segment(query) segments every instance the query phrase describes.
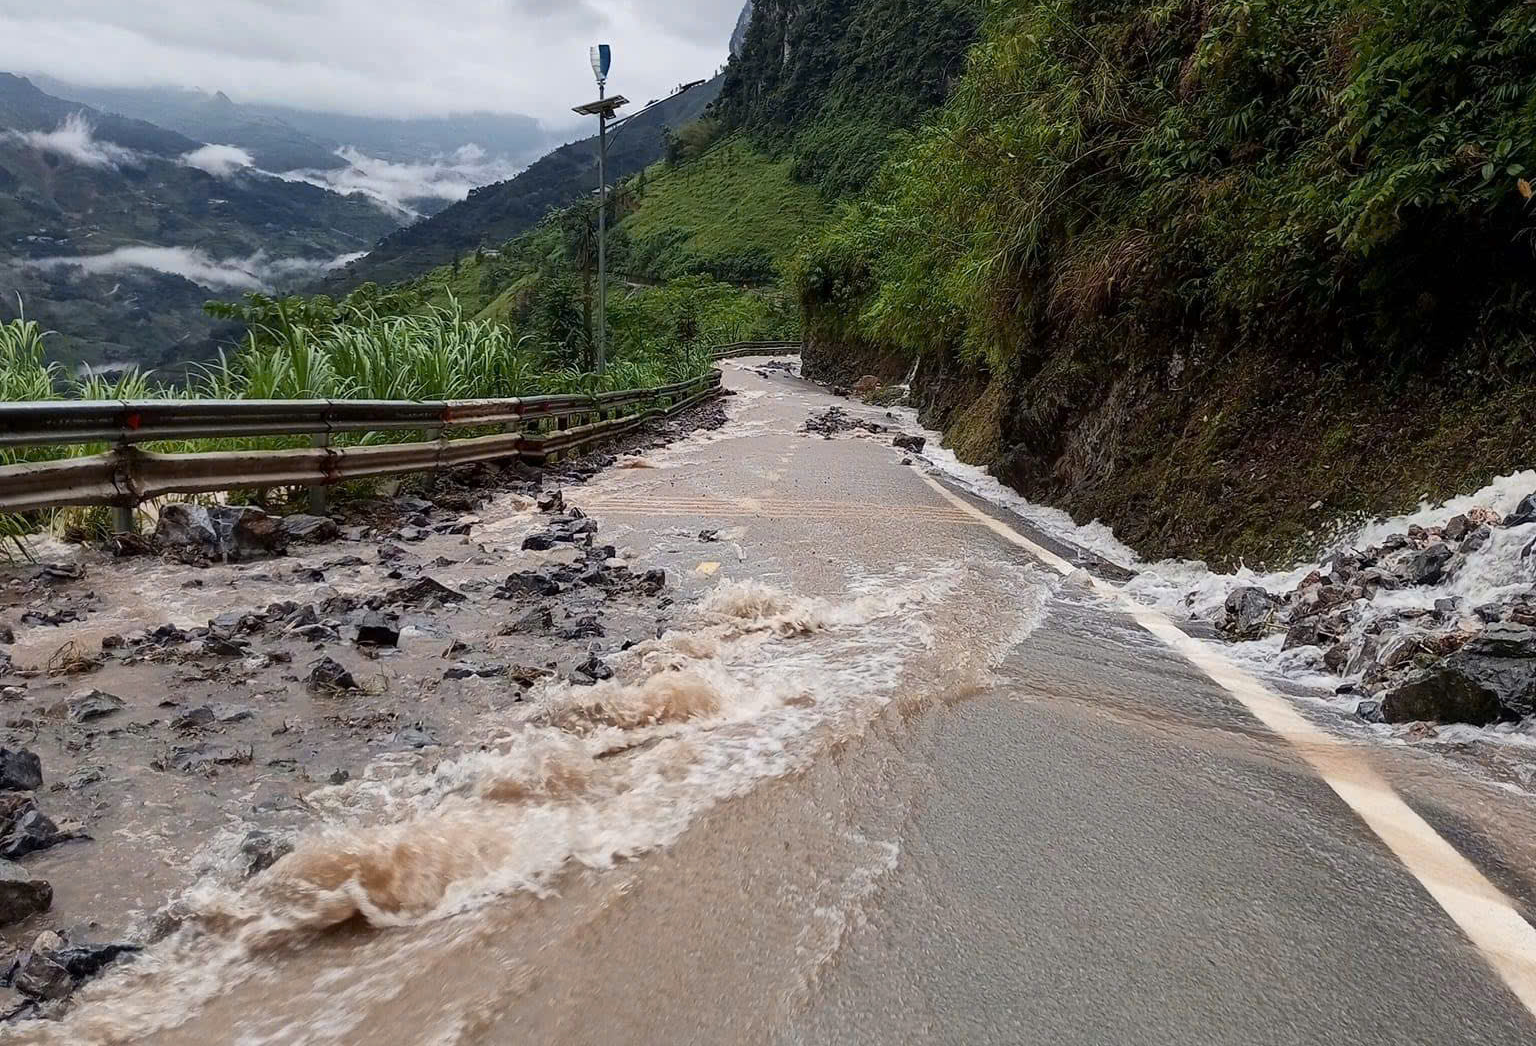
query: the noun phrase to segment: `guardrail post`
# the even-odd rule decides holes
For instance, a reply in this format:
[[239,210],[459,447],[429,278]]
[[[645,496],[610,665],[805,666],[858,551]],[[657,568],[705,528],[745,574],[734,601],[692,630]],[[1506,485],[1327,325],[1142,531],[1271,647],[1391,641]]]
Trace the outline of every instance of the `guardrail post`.
[[[437,443],[443,439],[444,430],[443,426],[435,426],[427,429],[425,433],[428,442]],[[433,468],[428,474],[426,481],[426,490],[430,492],[435,490],[438,473],[438,465],[434,464]]]
[[112,534],[130,534],[135,532],[134,512],[131,507],[119,506],[113,506],[111,514],[112,518]]
[[[325,484],[310,486],[308,492],[309,507],[311,515],[324,516],[328,511],[328,489]],[[312,434],[312,446],[317,449],[328,449],[331,444],[331,437],[329,432]]]

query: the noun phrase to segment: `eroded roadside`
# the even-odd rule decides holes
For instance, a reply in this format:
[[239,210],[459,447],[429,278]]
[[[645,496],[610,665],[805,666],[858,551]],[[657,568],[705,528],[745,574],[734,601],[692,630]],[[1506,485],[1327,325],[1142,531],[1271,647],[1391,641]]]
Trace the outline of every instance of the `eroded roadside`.
[[472,753],[481,742],[476,725],[553,685],[589,687],[611,677],[610,656],[663,632],[674,611],[666,577],[604,540],[599,522],[580,511],[580,485],[602,468],[643,465],[642,452],[726,420],[719,404],[706,404],[628,445],[544,472],[516,464],[475,466],[442,475],[424,491],[339,506],[333,517],[245,518],[237,529],[209,528],[198,510],[167,513],[154,554],[117,558],[107,550],[49,548],[45,563],[9,567],[0,594],[0,724],[0,922],[0,1019],[57,1016],[83,981],[179,924],[175,898],[193,882],[230,884],[253,876],[287,853],[297,835],[324,819],[327,792],[398,766],[402,772]]

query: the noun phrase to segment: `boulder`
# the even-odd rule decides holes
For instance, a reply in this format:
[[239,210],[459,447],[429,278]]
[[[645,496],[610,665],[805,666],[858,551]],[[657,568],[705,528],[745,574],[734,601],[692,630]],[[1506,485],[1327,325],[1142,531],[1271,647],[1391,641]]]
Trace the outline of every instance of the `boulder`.
[[284,554],[290,539],[279,519],[251,506],[219,506],[210,508],[184,503],[173,503],[161,509],[155,533],[157,543],[164,547],[190,550],[202,556],[236,562]]
[[240,853],[244,868],[244,874],[248,878],[266,870],[282,858],[293,851],[293,844],[287,840],[275,837],[267,831],[256,829],[247,833],[240,845]]
[[15,860],[28,854],[48,849],[63,842],[85,837],[79,833],[63,831],[54,822],[39,811],[34,801],[28,797],[19,805],[8,804],[4,809],[3,833],[0,837],[0,858]]
[[78,723],[86,722],[112,715],[125,707],[125,702],[120,698],[97,689],[85,689],[76,692],[65,704],[66,713],[71,720]]
[[10,861],[0,859],[0,927],[20,922],[34,914],[45,911],[51,907],[53,892],[51,884],[44,880],[34,878],[21,866]]
[[74,991],[75,981],[68,969],[47,955],[33,950],[17,970],[12,979],[12,985],[25,995],[35,1000],[57,1000],[66,998]]
[[1493,532],[1491,527],[1485,524],[1476,527],[1469,532],[1461,542],[1459,550],[1463,555],[1470,555],[1486,547],[1492,539]]
[[360,645],[384,647],[397,647],[400,634],[400,621],[399,616],[376,611],[371,611],[365,614],[358,627],[356,642]]
[[43,779],[40,758],[34,753],[24,749],[12,750],[0,747],[0,791],[34,791],[42,787]]
[[353,675],[343,666],[331,658],[325,657],[313,663],[307,680],[311,689],[324,693],[336,693],[354,691],[360,689]]
[[198,549],[210,555],[217,555],[218,537],[207,509],[199,505],[184,503],[174,503],[163,506],[160,510],[154,535],[158,544],[169,547]]
[[1504,527],[1513,527],[1536,523],[1536,493],[1532,493],[1523,499],[1512,514],[1503,521]]
[[1224,607],[1226,616],[1219,626],[1221,630],[1234,639],[1249,640],[1260,638],[1271,621],[1279,602],[1264,589],[1250,586],[1236,589],[1228,595]]
[[507,635],[520,634],[545,634],[553,627],[553,619],[551,610],[547,607],[538,607],[529,611],[520,618],[503,629],[503,634]]
[[1388,723],[1422,721],[1487,725],[1498,721],[1522,719],[1536,711],[1536,631],[1525,626],[1491,625],[1465,643],[1460,650],[1388,692],[1382,705]]
[[536,499],[536,507],[540,512],[549,513],[563,512],[565,508],[563,493],[559,488],[549,491],[541,492]]
[[384,596],[387,604],[422,605],[432,601],[442,604],[462,603],[467,599],[463,594],[454,590],[430,577],[422,577],[406,585],[392,590]]
[[924,437],[908,435],[897,435],[893,441],[893,447],[915,453],[921,453],[927,444]]
[[1447,568],[1454,555],[1452,549],[1443,542],[1436,542],[1409,556],[1400,564],[1396,572],[1405,583],[1411,586],[1425,586],[1437,584],[1444,579]]
[[328,517],[304,514],[295,514],[281,518],[280,527],[292,543],[322,543],[336,540],[340,535],[339,526]]

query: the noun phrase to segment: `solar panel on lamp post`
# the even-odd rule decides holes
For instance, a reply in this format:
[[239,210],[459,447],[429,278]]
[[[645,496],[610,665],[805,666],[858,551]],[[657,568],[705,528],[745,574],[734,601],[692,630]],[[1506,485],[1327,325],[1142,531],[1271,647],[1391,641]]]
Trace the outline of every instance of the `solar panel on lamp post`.
[[[595,115],[599,121],[598,169],[599,173],[598,259],[599,263],[597,317],[594,352],[594,370],[599,374],[606,368],[607,342],[607,259],[606,248],[608,187],[607,170],[608,150],[611,139],[634,119],[663,103],[655,101],[620,121],[613,121],[616,111],[630,102],[622,95],[606,96],[606,82],[611,66],[611,48],[605,44],[591,48],[592,67],[597,79],[599,94],[597,101],[573,109],[578,115]],[[674,98],[706,82],[701,80],[681,85],[667,100]]]

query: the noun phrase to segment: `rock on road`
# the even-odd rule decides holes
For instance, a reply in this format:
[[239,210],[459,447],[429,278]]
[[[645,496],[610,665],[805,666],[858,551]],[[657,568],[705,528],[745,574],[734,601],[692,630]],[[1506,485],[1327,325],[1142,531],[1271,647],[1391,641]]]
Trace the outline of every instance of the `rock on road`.
[[[986,520],[1071,557],[1016,518],[959,494],[975,514],[941,494],[886,434],[804,435],[805,419],[835,403],[879,423],[882,411],[852,407],[784,374],[758,374],[747,359],[726,364],[732,424],[590,483],[580,501],[612,538],[679,578],[694,597],[733,582],[757,582],[815,603],[831,623],[820,637],[765,640],[753,680],[794,682],[780,703],[730,715],[689,744],[737,759],[785,756],[752,781],[711,796],[669,844],[609,867],[575,866],[550,897],[514,892],[428,925],[327,934],[282,952],[245,955],[246,970],[156,1036],[154,1042],[751,1043],[1477,1043],[1482,1046],[1536,1042],[1536,1023],[1505,978],[1532,975],[1536,954],[1488,956],[1314,768],[1315,754],[1270,731],[1234,696],[1079,577],[1063,579]],[[1533,805],[1527,797],[1453,772],[1422,751],[1334,740],[1328,759],[1375,773],[1523,914],[1536,901]],[[761,721],[822,708],[814,745],[763,740]],[[1437,889],[1485,890],[1477,878],[1434,883]],[[910,591],[896,612],[868,609]]]

